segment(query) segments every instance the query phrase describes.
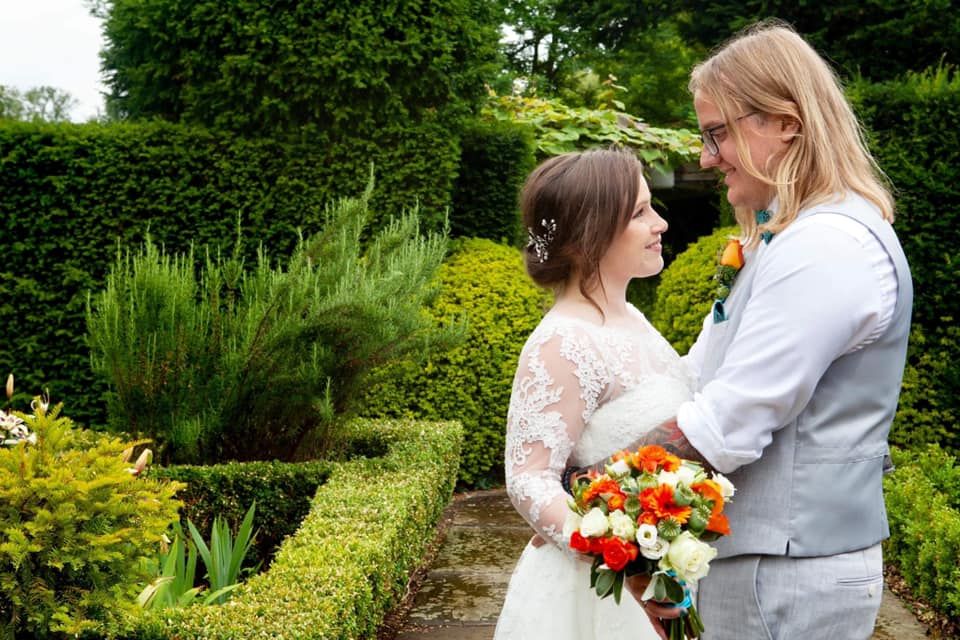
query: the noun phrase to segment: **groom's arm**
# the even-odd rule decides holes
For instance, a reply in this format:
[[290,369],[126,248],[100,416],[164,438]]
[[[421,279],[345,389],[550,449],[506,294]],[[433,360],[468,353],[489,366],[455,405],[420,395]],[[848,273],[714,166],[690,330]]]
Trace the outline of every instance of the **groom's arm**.
[[[681,458],[692,460],[701,463],[709,471],[713,471],[712,466],[704,457],[687,439],[679,427],[675,417],[652,429],[638,439],[623,448],[632,451],[648,445],[659,445],[671,453]],[[567,467],[562,476],[562,484],[567,493],[572,493],[572,487],[577,477],[584,475],[592,471],[603,474],[606,463],[606,459],[584,467]]]

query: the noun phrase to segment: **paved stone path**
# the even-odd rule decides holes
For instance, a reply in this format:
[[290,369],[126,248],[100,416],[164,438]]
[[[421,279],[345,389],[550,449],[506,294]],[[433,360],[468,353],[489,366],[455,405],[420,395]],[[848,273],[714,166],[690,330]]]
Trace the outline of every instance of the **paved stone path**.
[[[455,497],[446,514],[449,522],[445,538],[425,578],[416,594],[404,626],[395,640],[490,640],[514,564],[531,535],[530,529],[514,510],[503,490],[461,494]],[[925,630],[895,595],[885,589],[878,621],[872,640],[925,640]]]

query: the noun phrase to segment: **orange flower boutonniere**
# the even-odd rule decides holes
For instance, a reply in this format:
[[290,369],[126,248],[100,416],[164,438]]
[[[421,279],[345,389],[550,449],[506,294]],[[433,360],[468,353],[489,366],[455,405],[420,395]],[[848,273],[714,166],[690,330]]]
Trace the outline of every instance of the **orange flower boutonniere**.
[[717,270],[714,276],[714,280],[718,283],[716,291],[716,298],[722,302],[729,296],[732,285],[736,278],[737,274],[744,264],[744,258],[742,245],[738,239],[731,239],[722,252]]

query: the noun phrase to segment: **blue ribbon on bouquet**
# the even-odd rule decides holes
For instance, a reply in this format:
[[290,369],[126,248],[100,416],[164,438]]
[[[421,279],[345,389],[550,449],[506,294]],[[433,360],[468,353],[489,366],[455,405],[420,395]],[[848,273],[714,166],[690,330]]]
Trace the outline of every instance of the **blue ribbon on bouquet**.
[[686,582],[684,580],[677,578],[675,571],[671,569],[665,572],[670,577],[675,579],[679,585],[683,588],[684,598],[680,603],[670,603],[671,607],[684,609],[686,611],[692,604],[691,593],[690,589],[686,586]]

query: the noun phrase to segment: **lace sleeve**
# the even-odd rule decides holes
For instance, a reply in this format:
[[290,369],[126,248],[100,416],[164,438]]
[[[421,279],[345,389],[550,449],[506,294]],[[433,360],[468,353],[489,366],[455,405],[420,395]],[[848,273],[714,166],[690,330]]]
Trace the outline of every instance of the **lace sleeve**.
[[608,383],[608,376],[598,352],[583,333],[558,331],[545,336],[534,334],[522,353],[513,386],[507,423],[505,466],[507,492],[515,508],[539,534],[565,549],[567,541],[562,528],[566,518],[568,497],[561,487],[560,476],[589,416],[596,410],[599,399]]

